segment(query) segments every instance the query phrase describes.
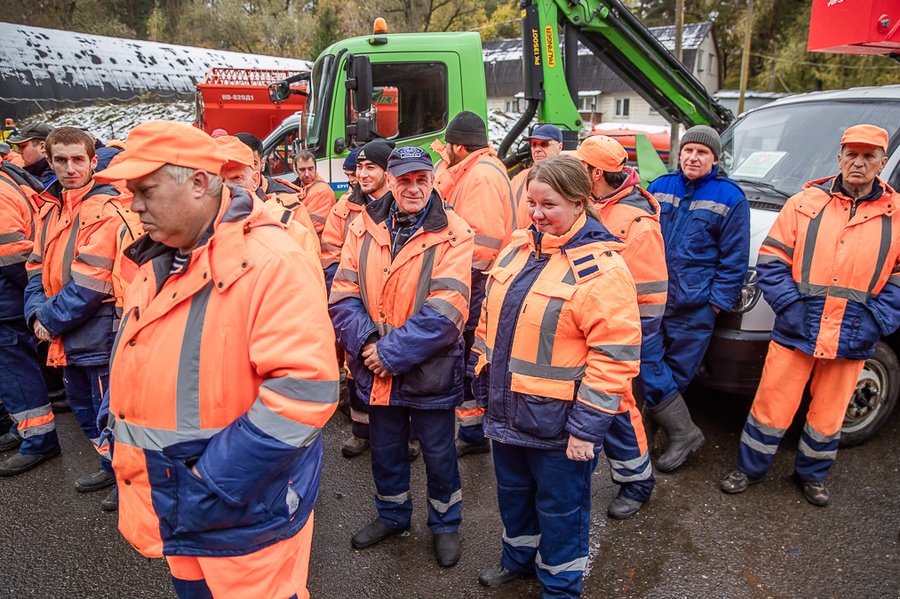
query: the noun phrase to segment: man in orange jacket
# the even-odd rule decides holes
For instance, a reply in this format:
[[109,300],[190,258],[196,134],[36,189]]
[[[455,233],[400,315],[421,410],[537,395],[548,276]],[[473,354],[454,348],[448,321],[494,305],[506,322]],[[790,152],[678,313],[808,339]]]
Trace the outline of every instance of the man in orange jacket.
[[737,468],[720,483],[723,493],[738,494],[765,478],[779,445],[800,404],[808,382],[812,398],[796,456],[793,476],[807,501],[816,506],[828,506],[831,495],[823,482],[836,458],[844,418],[866,359],[872,356],[879,339],[896,331],[900,320],[900,195],[878,177],[887,162],[888,133],[873,125],[855,125],[844,132],[838,157],[839,175],[805,184],[804,189],[786,202],[761,247],[757,266],[759,285],[776,316],[762,378],[742,432]]
[[[577,156],[588,168],[594,205],[604,226],[627,245],[620,253],[635,280],[641,324],[642,345],[658,334],[666,304],[668,283],[664,244],[659,221],[660,206],[652,195],[638,186],[640,179],[636,171],[626,165],[627,153],[620,143],[611,137],[598,135],[587,138],[577,150]],[[630,388],[619,405],[616,415],[604,440],[604,452],[609,460],[611,479],[621,488],[608,508],[608,515],[617,519],[625,519],[635,514],[650,497],[655,484],[650,461],[649,448],[640,410],[636,406],[634,393]]]
[[329,214],[336,201],[334,192],[329,184],[317,173],[315,156],[311,151],[301,150],[293,157],[293,164],[297,177],[295,182],[302,186],[303,193],[302,200],[303,204],[306,208],[313,223],[320,240]]
[[[67,400],[82,430],[94,444],[100,456],[100,470],[77,479],[75,485],[77,492],[92,492],[115,485],[107,445],[101,443],[97,419],[103,395],[108,383],[108,362],[118,323],[112,278],[119,228],[126,223],[120,190],[113,185],[101,183],[91,177],[96,163],[95,140],[89,133],[72,127],[62,127],[47,135],[46,150],[57,180],[44,191],[33,254],[27,264],[29,279],[25,292],[25,318],[39,340],[50,342],[47,365],[63,368]],[[113,490],[101,505],[104,510],[116,510]]]
[[[5,161],[0,166],[0,338],[5,339],[0,345],[0,422],[3,426],[0,438],[0,452],[18,448],[18,453],[0,463],[0,475],[23,472],[59,454],[59,443],[47,389],[39,364],[34,335],[28,328],[24,319],[24,289],[27,282],[26,261],[32,253],[35,224],[43,184],[20,167]],[[10,418],[14,426],[9,428]]]
[[[533,163],[537,163],[550,157],[559,155],[563,146],[563,138],[561,130],[553,124],[544,124],[535,126],[528,140]],[[531,167],[518,171],[511,181],[511,185],[515,202],[515,229],[526,229],[531,223],[528,213],[528,207],[526,199],[526,180]]]
[[[443,159],[436,169],[434,187],[455,212],[463,218],[475,232],[475,245],[471,274],[471,298],[469,302],[469,317],[464,332],[466,359],[468,363],[485,293],[486,274],[501,249],[509,242],[512,231],[516,228],[514,200],[506,169],[488,142],[485,122],[476,113],[462,110],[448,125],[443,146],[436,140],[432,147]],[[482,425],[484,410],[478,406],[471,392],[470,368],[466,368],[465,401],[456,411],[459,424],[457,450],[459,457],[472,453],[487,453],[491,446],[484,436]]]
[[309,598],[306,584],[313,518],[323,456],[321,429],[335,410],[338,388],[333,336],[322,286],[309,284],[319,266],[294,244],[261,202],[237,187],[224,187],[218,174],[226,159],[210,135],[186,124],[153,120],[135,127],[129,135],[123,161],[97,175],[106,180],[126,179],[134,195],[132,209],[140,215],[146,234],[128,248],[125,255],[141,269],[126,293],[123,319],[111,361],[109,400],[110,426],[115,436],[114,466],[120,489],[120,531],[146,557],[166,557],[178,597],[224,597]]
[[454,441],[455,407],[463,401],[463,329],[468,313],[469,286],[474,234],[464,220],[447,208],[433,188],[432,159],[425,150],[411,145],[392,151],[387,165],[390,193],[370,205],[351,223],[331,290],[329,309],[337,336],[347,355],[359,396],[369,403],[372,471],[375,478],[377,518],[354,535],[350,543],[357,549],[369,547],[409,527],[412,511],[408,441],[411,425],[420,440],[428,484],[428,525],[434,535],[434,553],[440,566],[453,567],[462,554],[458,532],[461,517],[461,487]]

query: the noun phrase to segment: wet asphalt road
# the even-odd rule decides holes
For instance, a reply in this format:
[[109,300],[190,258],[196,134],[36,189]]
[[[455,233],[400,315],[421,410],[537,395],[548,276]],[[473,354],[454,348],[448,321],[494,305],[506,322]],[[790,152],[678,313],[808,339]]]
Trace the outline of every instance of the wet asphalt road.
[[[584,597],[709,597],[900,598],[900,413],[895,414],[875,439],[862,446],[841,451],[828,480],[833,504],[825,509],[809,505],[788,479],[799,434],[797,424],[787,436],[767,481],[738,496],[727,496],[718,491],[718,480],[734,466],[741,427],[750,401],[693,389],[688,401],[707,438],[706,446],[677,473],[659,474],[653,498],[636,517],[622,522],[607,520],[604,509],[616,492],[603,459],[595,475],[590,568],[585,583]],[[340,456],[339,447],[349,431],[349,421],[338,413],[325,430],[326,464],[317,510],[309,587],[313,598],[360,597],[410,599],[496,598],[503,599],[540,597],[540,587],[534,580],[517,581],[491,591],[477,584],[477,572],[499,559],[501,527],[496,505],[491,455],[468,456],[461,461],[464,495],[463,558],[456,568],[442,569],[433,560],[431,535],[425,524],[424,468],[421,459],[413,464],[414,517],[409,533],[360,552],[350,548],[349,537],[374,517],[373,488],[367,455],[349,461]],[[74,492],[73,480],[96,467],[96,456],[69,413],[57,416],[64,454],[30,473],[0,481],[0,599],[27,597],[58,598],[174,598],[164,562],[141,557],[118,535],[116,516],[100,512],[99,505],[106,491],[84,495]]]

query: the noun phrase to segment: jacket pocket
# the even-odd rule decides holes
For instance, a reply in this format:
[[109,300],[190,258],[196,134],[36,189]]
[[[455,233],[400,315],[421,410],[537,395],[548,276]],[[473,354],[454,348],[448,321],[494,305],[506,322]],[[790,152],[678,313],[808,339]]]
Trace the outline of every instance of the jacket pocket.
[[397,377],[398,390],[402,395],[412,397],[431,397],[452,395],[462,388],[464,372],[464,366],[462,345],[461,340],[451,347],[444,349],[428,360],[414,366],[407,372]]
[[844,319],[844,327],[850,326],[848,346],[851,350],[868,351],[872,349],[880,338],[881,334],[880,328],[871,311],[863,305],[855,302],[848,302]]
[[781,312],[776,315],[775,329],[785,337],[805,342],[809,342],[808,307],[807,302],[802,297],[785,306]]
[[512,393],[514,404],[511,424],[516,430],[527,433],[541,439],[561,439],[567,436],[565,428],[569,412],[573,402],[534,395],[517,393]]
[[111,352],[117,329],[118,319],[113,302],[107,302],[102,304],[97,312],[81,325],[62,334],[63,347],[67,355],[74,356],[85,354],[98,354]]
[[244,527],[271,520],[273,516],[264,504],[264,493],[256,497],[243,506],[233,507],[227,504],[201,479],[194,474],[181,459],[171,460],[175,483],[176,498],[174,519],[175,524],[173,533],[180,534]]

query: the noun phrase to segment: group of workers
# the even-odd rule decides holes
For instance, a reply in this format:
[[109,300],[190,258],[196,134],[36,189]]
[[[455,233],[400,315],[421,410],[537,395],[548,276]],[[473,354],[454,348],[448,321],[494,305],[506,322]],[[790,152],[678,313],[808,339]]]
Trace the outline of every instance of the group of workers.
[[[68,404],[99,455],[99,469],[74,483],[81,493],[111,488],[101,507],[119,512],[119,530],[143,556],[166,557],[178,597],[307,597],[307,571],[323,455],[322,428],[337,408],[342,385],[347,389],[353,434],[340,449],[349,458],[370,450],[377,516],[351,537],[352,547],[363,550],[409,528],[412,515],[409,462],[422,455],[427,479],[427,520],[438,565],[452,568],[461,558],[462,493],[458,458],[492,451],[503,532],[501,559],[478,577],[487,587],[537,575],[545,597],[579,597],[588,558],[592,475],[603,450],[619,493],[606,509],[611,518],[629,518],[648,501],[654,487],[653,468],[673,472],[705,442],[682,397],[709,343],[717,313],[735,307],[749,260],[749,206],[740,188],[720,171],[721,142],[713,128],[694,126],[682,137],[679,168],[643,189],[622,145],[607,136],[588,137],[575,151],[562,151],[563,133],[552,124],[537,125],[528,136],[534,165],[509,179],[478,115],[464,110],[449,122],[444,139],[427,150],[379,139],[355,149],[344,164],[352,190],[337,201],[306,150],[293,156],[296,181],[267,177],[260,139],[246,133],[210,135],[184,124],[156,120],[136,126],[105,168],[98,168],[98,144],[89,133],[73,128],[31,127],[10,142],[45,153],[43,167],[4,161],[0,170],[0,397],[13,425],[0,436],[0,451],[17,451],[0,463],[0,477],[25,473],[61,453],[36,343],[48,343],[47,365],[63,368]],[[795,475],[806,500],[822,507],[830,502],[824,480],[836,454],[841,423],[860,370],[879,338],[900,325],[900,197],[877,176],[886,163],[887,132],[860,124],[844,132],[836,176],[810,183],[786,205],[762,246],[757,267],[760,285],[777,318],[763,376],[741,438],[737,469],[721,482],[723,492],[738,493],[763,480],[811,376],[812,401],[797,456]],[[652,463],[645,421],[664,428],[669,444]]]

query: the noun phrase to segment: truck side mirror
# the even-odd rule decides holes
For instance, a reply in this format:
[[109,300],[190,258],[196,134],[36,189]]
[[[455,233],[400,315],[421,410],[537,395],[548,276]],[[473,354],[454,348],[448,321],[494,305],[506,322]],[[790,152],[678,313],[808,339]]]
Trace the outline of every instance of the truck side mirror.
[[288,81],[280,81],[282,82],[273,83],[268,86],[268,93],[270,101],[274,103],[278,103],[286,101],[289,97],[291,93],[290,87]]
[[370,123],[368,118],[360,117],[353,124],[347,125],[346,130],[347,136],[356,139],[358,145],[366,142],[369,140],[370,132]]
[[351,91],[353,105],[353,109],[357,114],[366,113],[371,109],[372,102],[373,84],[370,61],[368,55],[355,55],[350,58],[347,65],[348,73],[348,78],[346,82],[346,88]]

